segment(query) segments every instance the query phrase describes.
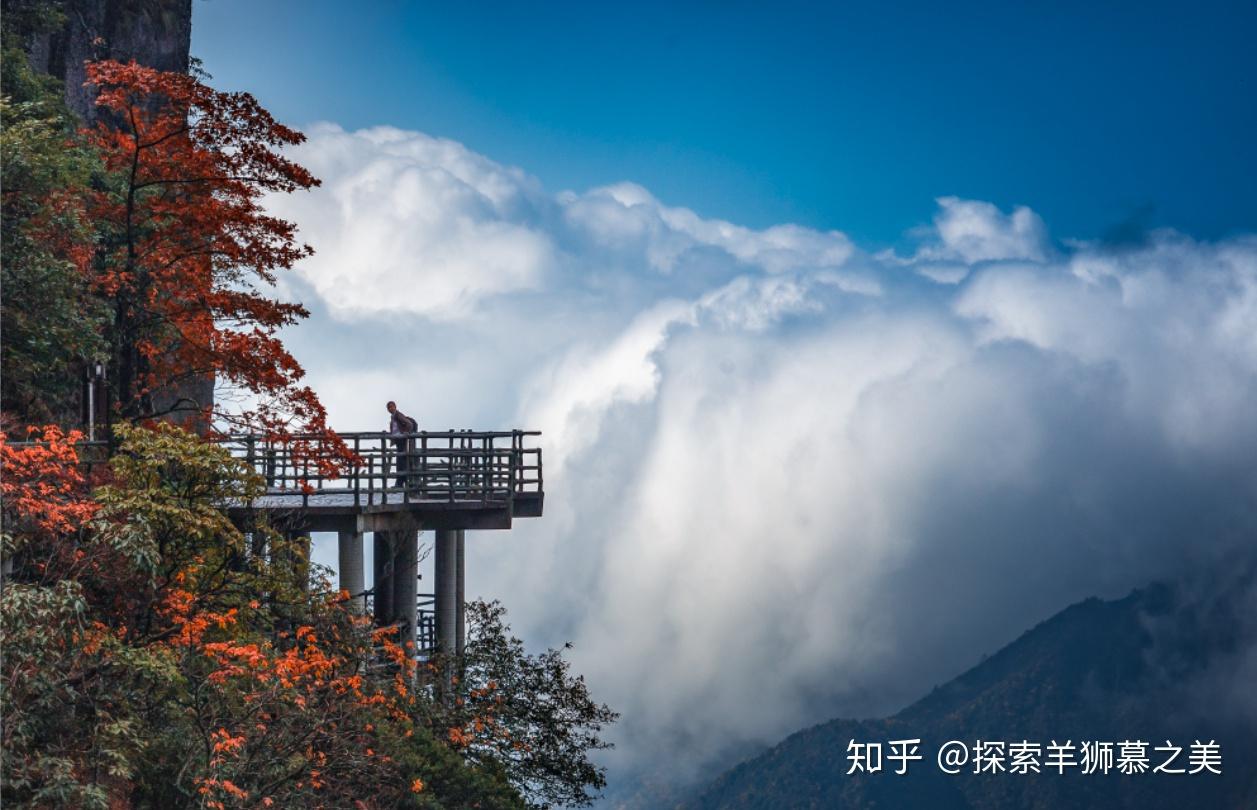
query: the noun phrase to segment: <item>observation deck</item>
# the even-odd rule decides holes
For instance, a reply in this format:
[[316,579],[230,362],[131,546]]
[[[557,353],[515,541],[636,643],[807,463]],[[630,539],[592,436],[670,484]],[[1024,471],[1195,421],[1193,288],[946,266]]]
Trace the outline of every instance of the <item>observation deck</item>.
[[[378,626],[400,626],[400,639],[419,653],[461,654],[464,646],[465,531],[510,528],[515,518],[541,517],[545,503],[541,448],[529,444],[539,431],[449,431],[396,434],[381,432],[340,433],[355,460],[348,466],[318,436],[296,435],[279,442],[259,435],[226,436],[217,441],[266,482],[265,493],[249,502],[228,504],[228,515],[246,530],[263,514],[270,524],[296,537],[317,531],[338,533],[338,586],[350,594],[358,610],[370,610]],[[418,594],[418,532],[434,530],[434,592],[431,596]],[[370,532],[372,547],[372,588],[364,588],[364,535]],[[335,475],[321,471],[337,467]]]
[[217,441],[265,481],[267,493],[251,502],[230,506],[231,517],[241,521],[264,512],[297,531],[375,532],[414,528],[474,530],[511,528],[514,519],[542,516],[544,500],[541,448],[529,445],[539,431],[490,431],[450,430],[394,434],[382,432],[358,432],[338,434],[359,461],[335,476],[320,474],[321,462],[334,462],[333,452],[320,446],[315,436],[295,435],[280,442],[256,435],[228,436]]

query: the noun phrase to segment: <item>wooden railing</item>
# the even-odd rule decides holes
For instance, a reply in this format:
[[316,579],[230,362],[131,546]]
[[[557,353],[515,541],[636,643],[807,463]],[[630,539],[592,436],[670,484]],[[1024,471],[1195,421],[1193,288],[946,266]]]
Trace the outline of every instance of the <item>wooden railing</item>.
[[[525,446],[529,438],[541,435],[539,431],[487,431],[451,430],[438,432],[422,431],[410,434],[391,434],[384,432],[358,432],[337,434],[358,460],[332,474],[325,463],[340,459],[315,436],[295,435],[281,440],[259,435],[230,435],[215,440],[266,481],[267,496],[299,497],[302,506],[308,506],[312,497],[323,495],[351,498],[354,507],[395,504],[440,502],[490,506],[503,505],[520,496],[539,495],[544,491],[541,448]],[[108,460],[107,442],[79,442],[76,447],[86,472]]]
[[539,494],[543,491],[541,448],[525,446],[527,438],[540,435],[537,431],[449,431],[438,432],[422,431],[410,434],[368,433],[342,433],[338,435],[359,461],[335,475],[320,473],[320,460],[331,460],[332,450],[320,451],[313,437],[295,436],[280,442],[256,435],[232,436],[218,440],[235,456],[264,478],[269,495],[302,495],[304,500],[320,495],[352,495],[354,506],[436,501],[490,504],[503,504],[520,495]]

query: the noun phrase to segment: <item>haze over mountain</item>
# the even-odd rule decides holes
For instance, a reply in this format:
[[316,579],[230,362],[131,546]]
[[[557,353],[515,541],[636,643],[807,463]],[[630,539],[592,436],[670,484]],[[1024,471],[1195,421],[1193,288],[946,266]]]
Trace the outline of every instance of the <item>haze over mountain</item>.
[[[792,735],[774,747],[728,771],[685,805],[687,810],[913,807],[969,809],[1091,807],[1122,808],[1257,807],[1257,612],[1253,558],[1209,578],[1147,587],[1116,601],[1085,599],[1044,622],[978,665],[891,717],[869,721],[833,720]],[[976,740],[1040,743],[1042,772],[974,774],[972,760],[949,776],[936,765],[937,749],[951,739],[973,746]],[[1146,741],[1149,758],[1146,773],[1083,772],[1081,747],[1084,741],[1127,741]],[[850,773],[849,744],[887,741],[920,738],[923,761],[909,763],[906,774],[897,775],[898,763],[885,759],[882,773]],[[1171,768],[1192,769],[1191,744],[1217,741],[1221,751],[1220,776],[1206,770],[1194,775],[1153,772],[1170,754],[1154,750],[1169,741],[1183,749]],[[1076,745],[1071,757],[1078,765],[1061,770],[1046,766],[1050,741]]]

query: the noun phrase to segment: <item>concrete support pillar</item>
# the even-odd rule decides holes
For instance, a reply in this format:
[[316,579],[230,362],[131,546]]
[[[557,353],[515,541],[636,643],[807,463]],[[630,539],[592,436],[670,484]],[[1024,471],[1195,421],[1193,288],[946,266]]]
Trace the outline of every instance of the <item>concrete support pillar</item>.
[[264,532],[255,531],[248,533],[248,538],[250,554],[253,558],[264,558],[267,552],[266,536]]
[[377,627],[392,624],[395,614],[393,607],[393,545],[390,533],[384,532],[373,532],[373,591],[374,617]]
[[457,529],[456,554],[456,626],[455,630],[456,640],[456,651],[461,657],[465,648],[465,530]]
[[348,592],[351,597],[349,605],[352,610],[359,613],[364,612],[365,604],[362,594],[365,588],[364,579],[364,554],[362,534],[357,532],[338,532],[338,576],[340,589]]
[[435,608],[436,640],[438,652],[445,656],[452,656],[457,650],[457,635],[456,626],[458,615],[457,597],[459,589],[458,583],[457,530],[442,529],[435,532],[435,557],[434,561],[435,575]]
[[304,533],[299,539],[297,566],[298,585],[303,590],[308,592],[310,584],[310,563],[312,551],[312,539],[308,533]]
[[237,548],[232,548],[228,553],[228,559],[227,564],[230,570],[238,573],[246,571],[248,566],[248,562],[252,545],[252,533],[248,532],[242,532],[242,544]]
[[309,569],[311,545],[311,540],[308,533],[296,532],[287,532],[286,536],[290,543],[287,560],[285,561],[291,568],[292,582],[300,589],[304,591],[309,589]]
[[415,529],[393,533],[394,555],[394,566],[392,588],[393,595],[392,602],[395,619],[404,623],[396,641],[413,656],[417,639],[418,610],[417,605],[418,555],[418,533]]

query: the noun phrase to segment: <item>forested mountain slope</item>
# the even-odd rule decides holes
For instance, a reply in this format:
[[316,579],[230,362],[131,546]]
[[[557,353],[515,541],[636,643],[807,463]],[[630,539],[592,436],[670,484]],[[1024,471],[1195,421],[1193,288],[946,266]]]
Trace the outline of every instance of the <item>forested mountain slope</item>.
[[[1096,807],[1115,808],[1192,807],[1257,807],[1257,696],[1253,570],[1250,564],[1230,569],[1229,581],[1147,587],[1117,601],[1090,599],[1067,608],[968,671],[892,717],[870,721],[834,720],[794,734],[767,752],[726,772],[686,807],[691,808],[1023,808]],[[1047,767],[1048,743],[1072,741],[1080,763],[1082,741],[1147,741],[1148,772],[1123,774],[1115,767],[1106,774]],[[1040,773],[973,773],[972,749],[976,740],[1041,743]],[[923,760],[910,763],[907,775],[894,774],[900,763],[885,760],[880,773],[849,775],[848,743],[886,742],[920,737]],[[1169,754],[1154,751],[1168,740],[1184,749],[1172,766],[1192,770],[1191,744],[1215,740],[1222,746],[1222,775],[1152,773]],[[942,772],[935,759],[940,746],[951,739],[968,743],[970,759],[955,776]]]

